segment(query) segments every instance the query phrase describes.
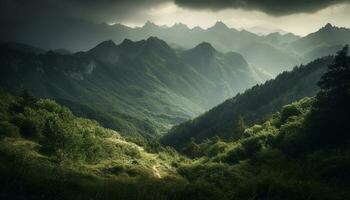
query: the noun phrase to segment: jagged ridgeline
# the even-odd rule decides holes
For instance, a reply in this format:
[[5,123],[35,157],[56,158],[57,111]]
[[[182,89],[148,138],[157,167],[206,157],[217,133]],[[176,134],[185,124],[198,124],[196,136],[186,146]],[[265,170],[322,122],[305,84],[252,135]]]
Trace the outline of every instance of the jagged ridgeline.
[[[328,24],[315,32],[303,37],[298,36],[291,33],[283,34],[277,33],[273,33],[266,35],[260,35],[244,30],[238,30],[234,28],[226,26],[223,22],[217,22],[214,26],[204,29],[199,27],[189,28],[184,24],[178,23],[170,27],[164,26],[159,26],[151,22],[147,22],[143,27],[137,27],[133,28],[120,24],[110,25],[89,23],[78,21],[73,21],[71,25],[74,29],[67,30],[55,23],[54,34],[51,29],[43,29],[33,30],[22,39],[23,42],[48,49],[58,49],[54,51],[65,54],[70,53],[59,48],[65,48],[72,51],[77,51],[86,50],[103,41],[111,39],[117,43],[121,43],[126,38],[136,41],[145,39],[154,36],[164,40],[173,47],[180,48],[189,49],[204,41],[210,43],[218,50],[222,52],[234,51],[240,53],[247,61],[250,65],[264,70],[271,74],[276,75],[285,70],[290,70],[296,65],[303,63],[307,63],[318,58],[332,54],[339,50],[342,45],[350,43],[350,30],[347,28],[341,28]],[[37,37],[37,35],[45,35],[45,37]]]
[[171,48],[163,41],[155,37],[135,42],[126,39],[118,45],[111,41],[105,41],[88,51],[71,54],[60,50],[45,52],[21,44],[5,44],[0,47],[0,87],[15,93],[23,88],[27,89],[38,97],[52,98],[69,107],[78,115],[98,120],[105,126],[119,131],[125,135],[132,135],[155,136],[168,130],[170,126],[182,122],[199,114],[248,87],[265,80],[268,76],[249,66],[242,56],[234,52],[224,53],[217,52],[209,43],[203,43],[190,50],[175,50]]
[[173,127],[168,134],[161,138],[161,142],[165,145],[169,145],[178,149],[182,149],[190,142],[192,137],[197,142],[201,143],[206,139],[210,139],[217,136],[223,139],[235,140],[241,137],[245,126],[267,119],[274,113],[278,111],[285,105],[301,98],[314,96],[318,90],[317,83],[329,64],[333,61],[333,57],[329,56],[314,61],[304,66],[299,66],[289,72],[284,72],[272,80],[270,80],[263,84],[255,86],[215,107],[209,111],[194,119]]

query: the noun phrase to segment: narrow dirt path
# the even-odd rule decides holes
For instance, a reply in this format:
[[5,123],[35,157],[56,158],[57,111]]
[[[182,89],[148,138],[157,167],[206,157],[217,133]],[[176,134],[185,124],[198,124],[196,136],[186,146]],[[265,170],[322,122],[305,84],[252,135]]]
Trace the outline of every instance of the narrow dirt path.
[[152,167],[153,173],[155,177],[160,179],[161,177],[160,172],[159,174],[159,170],[158,170],[156,165],[153,165]]

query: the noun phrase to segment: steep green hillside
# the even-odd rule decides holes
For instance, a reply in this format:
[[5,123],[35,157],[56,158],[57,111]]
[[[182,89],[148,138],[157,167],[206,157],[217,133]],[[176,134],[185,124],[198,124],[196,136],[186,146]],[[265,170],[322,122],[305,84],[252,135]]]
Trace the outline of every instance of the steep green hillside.
[[326,199],[332,200],[337,199],[348,199],[350,195],[349,189],[350,167],[350,151],[349,147],[350,141],[349,129],[350,97],[350,58],[347,45],[328,67],[328,71],[322,76],[318,84],[321,89],[314,98],[306,98],[283,107],[280,113],[276,113],[268,120],[263,123],[255,125],[244,130],[241,139],[234,142],[224,142],[219,139],[209,140],[199,145],[194,142],[187,146],[185,152],[194,157],[202,157],[198,162],[178,170],[180,174],[189,179],[192,184],[200,183],[201,185],[211,189],[207,196],[223,199]]
[[229,200],[233,199],[290,200],[338,200],[349,199],[350,157],[350,137],[349,133],[350,93],[350,59],[346,47],[338,55],[318,83],[321,89],[315,97],[302,99],[285,106],[265,121],[245,129],[240,139],[232,142],[225,142],[217,138],[198,144],[194,141],[186,147],[185,152],[194,159],[184,158],[171,149],[159,147],[152,153],[118,135],[115,131],[103,128],[96,122],[74,116],[67,108],[60,106],[51,100],[35,99],[24,91],[18,98],[0,91],[0,171],[1,179],[0,198],[5,199],[125,199],[184,199]]
[[[317,107],[318,100],[313,98],[306,98],[297,102],[284,106],[280,113],[275,113],[273,117],[261,124],[257,124],[245,130],[242,138],[235,142],[225,142],[218,139],[206,141],[199,145],[195,143],[187,147],[186,151],[190,156],[201,157],[195,163],[184,165],[177,170],[180,174],[190,181],[191,188],[193,184],[202,191],[208,199],[249,199],[276,200],[285,199],[289,200],[306,199],[340,200],[349,198],[350,158],[348,127],[349,120],[344,116],[338,115],[337,119],[340,123],[328,122],[333,118],[329,117],[324,118],[319,122],[317,118],[322,115]],[[332,129],[334,132],[320,132],[311,128],[320,127]],[[346,112],[350,111],[348,105]],[[197,199],[198,195],[192,198]]]
[[[349,195],[348,187],[350,152],[348,147],[349,137],[344,138],[337,134],[319,135],[319,132],[313,132],[307,127],[318,125],[311,114],[319,116],[319,111],[314,111],[317,100],[313,98],[307,98],[283,107],[282,111],[263,123],[246,129],[242,139],[229,143],[218,140],[209,140],[197,146],[197,155],[202,157],[196,160],[185,159],[173,151],[164,149],[155,154],[149,153],[139,146],[125,140],[115,132],[101,127],[94,121],[74,117],[69,110],[49,100],[37,100],[25,94],[15,97],[1,93],[0,173],[2,178],[1,198],[8,199],[146,199],[247,199],[318,199],[347,199]],[[337,130],[346,131],[343,124]],[[337,118],[342,122],[347,118]],[[324,139],[332,141],[324,144]],[[331,127],[335,124],[327,124]]]
[[198,142],[217,136],[224,139],[236,139],[240,137],[242,132],[240,126],[244,126],[244,122],[248,125],[265,119],[282,108],[282,106],[304,97],[314,95],[318,92],[317,82],[326,69],[327,65],[332,62],[332,57],[326,57],[314,61],[304,66],[297,67],[292,71],[283,73],[279,75],[274,79],[267,82],[261,85],[257,85],[241,94],[239,94],[233,98],[227,100],[199,117],[176,126],[171,129],[168,134],[160,139],[163,144],[172,146],[178,149],[182,148],[193,138]]
[[0,166],[1,184],[0,195],[1,199],[107,199],[126,199],[138,199],[152,194],[154,198],[164,199],[167,195],[164,190],[173,187],[179,187],[184,181],[176,172],[172,164],[180,161],[186,163],[186,160],[173,151],[164,149],[160,154],[149,153],[144,148],[126,140],[115,131],[101,127],[96,121],[75,117],[68,108],[60,106],[51,100],[43,99],[36,99],[25,92],[18,97],[9,95],[0,91]]
[[[29,89],[35,96],[56,99],[68,106],[77,114],[98,120],[105,126],[119,131],[125,135],[132,135],[155,136],[168,130],[170,126],[184,121],[201,113],[226,99],[266,78],[263,74],[248,65],[246,61],[239,54],[231,53],[223,54],[212,48],[204,48],[200,45],[189,51],[179,52],[172,49],[165,42],[154,37],[136,42],[125,40],[119,45],[111,41],[105,41],[88,51],[69,55],[58,54],[52,51],[39,55],[21,51],[5,46],[0,46],[0,86],[10,91],[15,92],[22,88]],[[188,58],[189,52],[197,53],[198,60],[209,53],[206,58],[208,62],[192,62]]]

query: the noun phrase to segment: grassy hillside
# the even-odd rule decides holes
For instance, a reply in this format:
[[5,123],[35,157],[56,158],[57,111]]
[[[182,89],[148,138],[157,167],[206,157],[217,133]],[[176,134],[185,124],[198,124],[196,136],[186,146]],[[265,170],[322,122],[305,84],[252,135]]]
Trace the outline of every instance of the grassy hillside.
[[208,199],[317,199],[346,199],[350,197],[349,189],[350,167],[349,150],[350,138],[349,131],[350,95],[349,90],[350,70],[348,50],[347,46],[340,51],[329,66],[327,72],[323,74],[318,84],[321,89],[314,98],[304,98],[291,104],[283,106],[280,112],[275,113],[267,120],[262,123],[253,125],[243,130],[240,139],[232,142],[224,142],[217,137],[198,144],[193,140],[185,148],[183,152],[193,158],[199,158],[196,162],[178,169],[179,173],[199,188],[209,188],[203,192]]
[[[179,173],[199,188],[208,188],[202,193],[210,199],[277,199],[330,199],[348,199],[350,195],[349,191],[350,163],[349,136],[341,137],[341,132],[328,132],[324,135],[309,129],[310,125],[319,126],[312,116],[319,115],[318,111],[314,111],[317,100],[313,98],[306,98],[297,102],[284,106],[280,113],[276,113],[273,117],[263,123],[255,125],[245,130],[242,138],[235,142],[225,142],[218,139],[208,140],[201,144],[196,144],[196,155],[201,158],[191,165],[185,165],[179,169]],[[345,124],[341,124],[344,134],[348,128],[344,129]],[[325,140],[333,141],[325,144]],[[334,124],[328,123],[331,128]],[[341,121],[347,120],[338,118]]]
[[[2,185],[0,195],[2,199],[116,199],[150,199],[154,198],[163,199],[170,194],[164,192],[170,188],[177,187],[181,189],[184,179],[177,175],[174,165],[180,161],[186,163],[187,159],[180,156],[174,151],[165,149],[160,153],[154,154],[135,144],[126,140],[115,131],[101,127],[96,121],[75,117],[70,110],[57,104],[53,100],[36,99],[26,93],[16,97],[0,92],[0,158],[1,162],[0,167],[1,181]],[[149,198],[143,198],[146,194]]]
[[261,85],[257,85],[241,94],[236,95],[234,98],[229,99],[200,116],[194,119],[173,127],[168,134],[161,138],[161,142],[165,145],[169,145],[179,149],[183,148],[193,137],[196,142],[201,142],[207,139],[217,136],[223,139],[236,139],[241,137],[243,127],[238,126],[251,125],[256,122],[262,121],[268,118],[274,113],[281,109],[283,105],[287,104],[304,97],[309,96],[314,96],[319,89],[316,84],[319,79],[333,59],[332,57],[326,57],[314,61],[304,66],[297,67],[291,71],[283,73]]

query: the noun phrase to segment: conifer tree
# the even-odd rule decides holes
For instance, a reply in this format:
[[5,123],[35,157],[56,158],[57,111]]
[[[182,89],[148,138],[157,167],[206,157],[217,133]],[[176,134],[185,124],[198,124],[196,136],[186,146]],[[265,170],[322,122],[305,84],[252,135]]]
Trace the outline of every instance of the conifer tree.
[[342,50],[338,52],[334,60],[334,63],[328,66],[328,70],[321,78],[318,84],[322,91],[319,95],[320,100],[327,100],[328,106],[339,106],[339,104],[348,103],[350,91],[350,58],[348,55],[348,44]]
[[350,132],[348,124],[350,123],[350,80],[350,58],[347,44],[342,50],[338,52],[334,60],[333,64],[329,65],[326,73],[321,78],[318,84],[321,90],[317,95],[317,102],[310,116],[308,124],[309,124],[307,131],[311,137],[310,139],[315,147],[327,145],[336,145],[345,144],[350,138]]

